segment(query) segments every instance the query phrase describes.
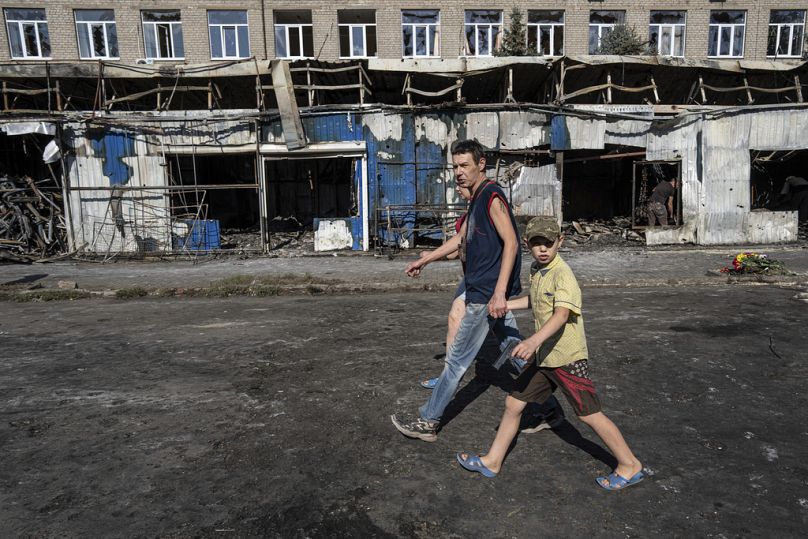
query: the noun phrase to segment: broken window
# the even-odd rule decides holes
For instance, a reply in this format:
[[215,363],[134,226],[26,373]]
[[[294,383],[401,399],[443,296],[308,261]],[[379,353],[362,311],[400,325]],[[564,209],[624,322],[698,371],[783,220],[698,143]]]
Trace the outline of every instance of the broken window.
[[6,8],[5,13],[11,57],[15,59],[49,58],[51,54],[51,49],[45,9],[28,9]]
[[179,10],[158,11],[148,10],[142,12],[142,19],[145,47],[146,59],[184,59],[184,50],[182,30],[181,14]]
[[560,56],[564,54],[564,11],[558,10],[528,10],[527,37],[527,42],[528,48],[536,51],[539,55],[548,56]]
[[435,57],[440,56],[439,35],[439,10],[402,10],[402,26],[403,54],[404,58],[421,57]]
[[303,11],[275,11],[275,53],[278,58],[293,59],[313,58],[313,34],[312,15],[310,10]]
[[80,59],[110,59],[119,57],[116,22],[114,16],[114,10],[75,10],[74,14],[76,26]]
[[208,17],[211,57],[213,59],[231,59],[246,58],[250,56],[247,11],[237,10],[232,11],[220,10],[208,10]]
[[465,56],[492,56],[494,51],[500,46],[503,19],[501,10],[465,10],[465,33],[466,37],[465,46]]
[[770,17],[767,51],[767,57],[798,58],[802,55],[805,15],[805,10],[772,10]]
[[338,10],[338,19],[340,46],[340,58],[358,58],[375,57],[377,52],[375,10]]
[[651,11],[650,16],[649,41],[649,45],[658,55],[679,57],[683,57],[685,48],[686,18],[686,11]]
[[624,24],[625,20],[625,11],[615,10],[608,11],[598,10],[594,10],[590,12],[589,32],[589,54],[598,54],[600,47],[602,38],[610,32],[615,26]]
[[709,28],[708,51],[708,57],[723,57],[738,58],[743,57],[746,11],[711,11]]

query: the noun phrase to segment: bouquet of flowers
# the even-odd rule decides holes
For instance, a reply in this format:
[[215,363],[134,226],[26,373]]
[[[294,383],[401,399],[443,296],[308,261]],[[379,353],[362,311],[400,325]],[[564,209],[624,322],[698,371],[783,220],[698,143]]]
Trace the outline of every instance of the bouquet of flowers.
[[738,253],[733,259],[731,266],[725,267],[720,270],[723,273],[727,273],[735,275],[744,274],[759,274],[770,275],[787,274],[787,270],[782,262],[772,259],[765,254],[750,252]]

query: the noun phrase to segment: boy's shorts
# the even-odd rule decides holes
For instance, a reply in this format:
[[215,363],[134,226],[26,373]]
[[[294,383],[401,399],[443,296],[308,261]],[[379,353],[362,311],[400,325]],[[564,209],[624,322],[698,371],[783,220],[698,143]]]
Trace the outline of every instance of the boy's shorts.
[[527,369],[522,377],[526,382],[517,381],[517,389],[509,395],[520,401],[543,403],[552,395],[556,388],[560,387],[567,400],[573,408],[577,416],[587,416],[601,411],[601,405],[593,383],[588,374],[588,362],[585,358],[565,366],[554,368],[535,367],[535,364]]

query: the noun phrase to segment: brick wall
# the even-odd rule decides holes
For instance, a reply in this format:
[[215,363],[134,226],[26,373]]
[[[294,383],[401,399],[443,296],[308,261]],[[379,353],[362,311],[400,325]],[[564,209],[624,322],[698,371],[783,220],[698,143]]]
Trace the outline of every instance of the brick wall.
[[[626,10],[626,23],[634,26],[643,37],[648,35],[649,10],[687,10],[686,57],[706,58],[710,9],[747,11],[744,59],[764,59],[766,54],[768,22],[771,9],[795,9],[808,10],[808,1],[782,0],[734,1],[680,0],[676,1],[574,0],[564,2],[539,0],[516,0],[473,2],[443,0],[439,2],[421,1],[358,0],[335,2],[280,0],[251,1],[225,0],[197,5],[192,2],[171,0],[124,1],[120,0],[66,2],[59,0],[39,1],[22,0],[11,3],[0,3],[2,7],[24,8],[33,7],[46,9],[53,60],[75,60],[79,58],[73,9],[115,9],[121,62],[132,63],[145,56],[140,11],[146,9],[181,9],[185,61],[190,64],[210,61],[210,48],[207,23],[207,9],[236,9],[248,11],[251,53],[260,59],[275,57],[273,10],[311,10],[314,31],[314,54],[325,61],[339,59],[339,43],[337,21],[337,9],[374,9],[376,14],[378,57],[394,59],[402,57],[401,8],[440,9],[441,57],[455,58],[461,55],[464,38],[464,12],[466,8],[499,9],[504,12],[506,24],[512,7],[517,6],[525,13],[529,9],[565,9],[565,53],[570,54],[588,54],[589,10]],[[0,40],[0,61],[10,61],[6,24]]]

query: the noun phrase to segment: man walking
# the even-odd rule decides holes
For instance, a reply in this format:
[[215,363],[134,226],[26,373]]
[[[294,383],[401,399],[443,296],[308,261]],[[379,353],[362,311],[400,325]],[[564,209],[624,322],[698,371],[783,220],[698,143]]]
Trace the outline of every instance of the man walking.
[[[451,400],[464,374],[476,357],[490,329],[500,339],[503,350],[509,340],[520,338],[514,317],[507,309],[507,298],[521,293],[520,275],[521,259],[515,220],[504,193],[497,184],[486,178],[484,148],[475,140],[463,140],[454,142],[451,149],[453,168],[457,184],[470,190],[472,198],[466,220],[458,236],[463,239],[466,263],[466,309],[454,340],[448,350],[444,368],[426,404],[420,408],[418,417],[413,419],[391,416],[394,426],[406,436],[432,442],[437,440],[437,432],[444,410]],[[425,265],[438,257],[425,256],[409,264],[406,269],[408,275],[417,276]]]

